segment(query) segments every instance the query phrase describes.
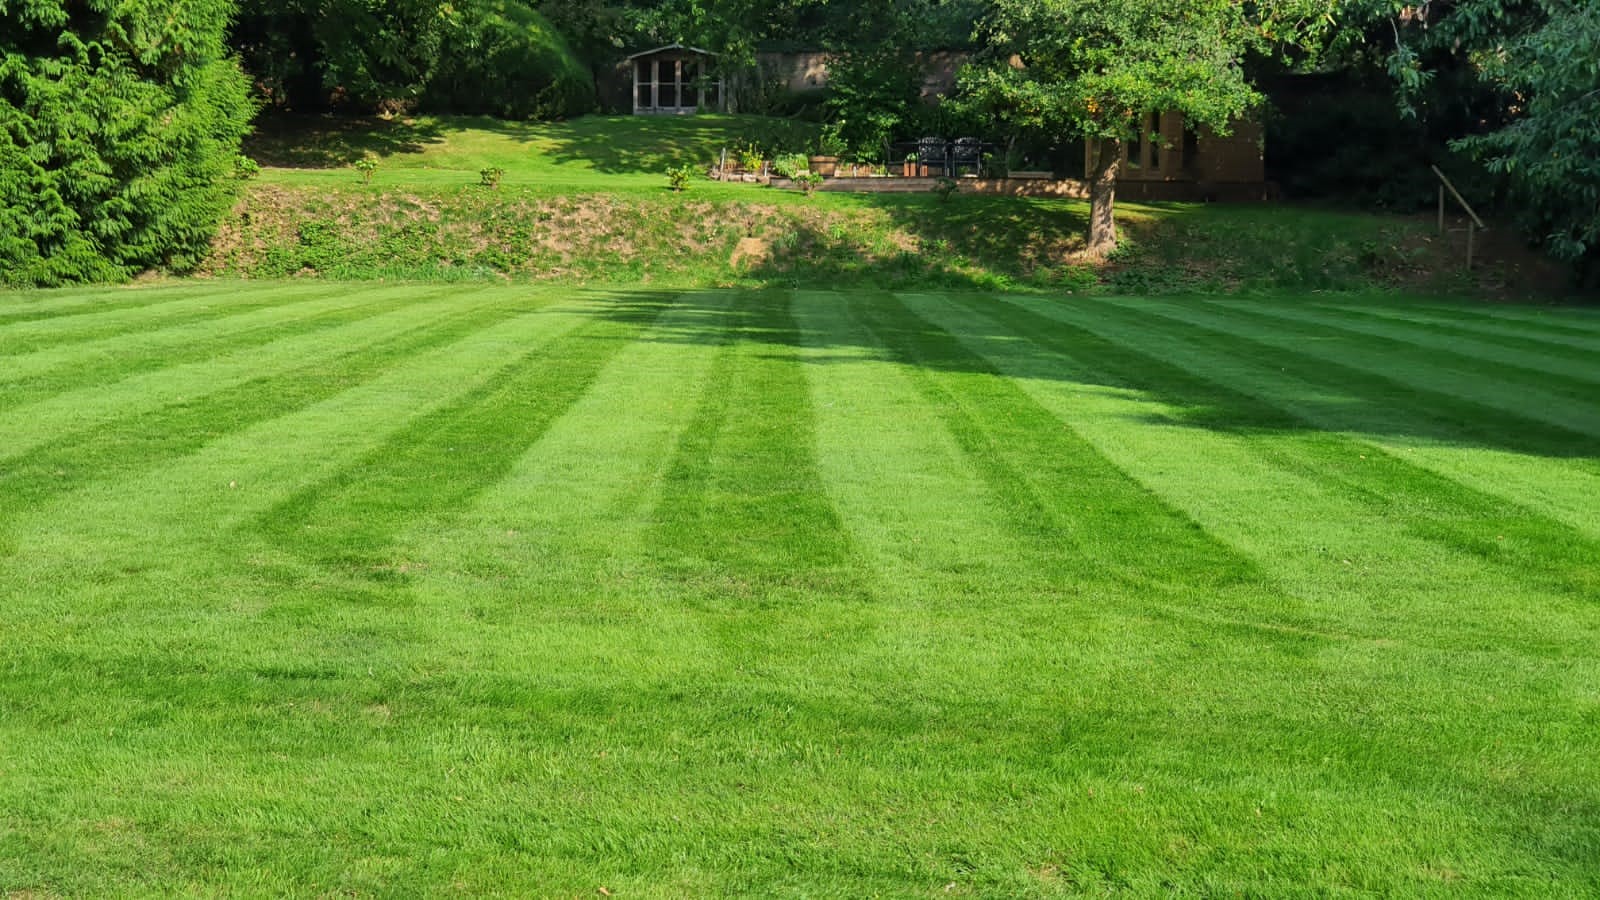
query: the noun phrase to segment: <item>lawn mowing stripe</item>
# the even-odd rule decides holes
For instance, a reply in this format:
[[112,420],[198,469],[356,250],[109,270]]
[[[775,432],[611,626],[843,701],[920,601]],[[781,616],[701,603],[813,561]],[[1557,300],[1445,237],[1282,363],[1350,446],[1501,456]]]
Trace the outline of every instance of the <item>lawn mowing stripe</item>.
[[[336,326],[377,315],[394,307],[381,303],[391,291],[368,294],[340,295],[268,307],[211,321],[186,324],[141,335],[113,338],[37,352],[3,363],[7,371],[0,378],[5,393],[0,398],[0,411],[82,388],[121,381],[140,374],[206,360],[231,352],[263,345],[304,332]],[[410,304],[441,292],[406,297],[403,304]]]
[[[1311,642],[1307,670],[1281,679],[1259,665],[1236,672],[1238,688],[1252,703],[1215,701],[1242,709],[1264,702],[1281,711],[1279,732],[1303,735],[1309,744],[1296,750],[1290,738],[1266,765],[1278,769],[1304,751],[1344,753],[1356,745],[1384,750],[1356,753],[1340,774],[1318,779],[1319,795],[1363,796],[1377,780],[1405,786],[1389,811],[1408,807],[1409,826],[1387,816],[1368,825],[1407,843],[1406,832],[1417,825],[1445,831],[1409,846],[1425,855],[1450,833],[1490,847],[1519,835],[1527,823],[1528,803],[1476,795],[1510,761],[1554,752],[1567,766],[1549,773],[1553,784],[1569,783],[1591,764],[1579,761],[1593,738],[1593,678],[1600,676],[1591,651],[1600,634],[1600,617],[1592,598],[1554,597],[1537,585],[1525,585],[1514,569],[1487,571],[1471,553],[1440,553],[1392,528],[1357,499],[1255,458],[1259,434],[1195,431],[1182,424],[1154,425],[1150,418],[1181,412],[1140,393],[1077,380],[1074,362],[1020,337],[1038,334],[1036,321],[998,329],[971,305],[929,297],[912,307],[1003,365],[1023,388],[1168,502],[1188,511],[1207,531],[1245,549],[1333,629],[1351,629],[1367,639]],[[1190,741],[1247,760],[1257,749],[1235,744],[1251,728],[1248,718],[1214,735],[1215,722],[1204,716],[1180,723]],[[1272,616],[1270,596],[1257,598],[1258,610],[1240,609],[1241,624]],[[1483,714],[1486,699],[1494,712],[1493,726]],[[1198,596],[1196,606],[1215,605]]]
[[[1583,454],[1591,445],[1587,439],[1559,433],[1545,435],[1543,427],[1520,421],[1497,422],[1498,411],[1435,395],[1420,405],[1401,405],[1395,400],[1414,394],[1383,378],[1236,337],[1232,333],[1161,316],[1150,304],[1031,302],[1010,298],[1040,314],[1118,342],[1134,344],[1159,357],[1178,361],[1322,428],[1351,435],[1475,489],[1526,506],[1593,537],[1600,534],[1600,467]],[[1183,418],[1197,425],[1221,430],[1245,428],[1250,424],[1228,408],[1192,410]]]
[[1427,307],[1430,312],[1444,317],[1471,322],[1484,322],[1511,325],[1589,338],[1600,337],[1600,315],[1589,309],[1570,307],[1556,307],[1543,310],[1527,310],[1507,305],[1472,306],[1458,305],[1431,305]]
[[[1413,463],[1405,456],[1341,431],[1324,431],[1314,418],[1248,393],[1254,376],[1274,382],[1268,398],[1300,385],[1282,373],[1253,373],[1229,358],[1221,371],[1206,366],[1218,364],[1170,341],[1156,349],[1152,335],[1110,324],[1090,314],[1094,327],[1083,327],[1027,309],[1022,302],[967,302],[967,307],[1057,355],[1058,367],[1078,378],[1094,377],[1110,386],[1130,389],[1166,407],[1165,412],[1141,411],[1146,422],[1163,417],[1162,431],[1178,429],[1183,440],[1198,442],[1208,436],[1196,430],[1221,431],[1272,467],[1316,485],[1317,493],[1343,501],[1318,503],[1324,511],[1344,507],[1352,519],[1348,531],[1370,531],[1375,527],[1434,542],[1481,565],[1496,566],[1504,576],[1585,602],[1600,594],[1600,540],[1497,495],[1484,492]],[[1279,517],[1258,508],[1251,517],[1282,524],[1296,522],[1289,510]],[[1463,583],[1479,579],[1485,573],[1467,572],[1457,577],[1436,570],[1433,576]],[[1208,417],[1226,409],[1227,426],[1214,429]],[[1418,547],[1411,556],[1438,556]],[[1137,431],[1118,440],[1135,441],[1143,436]],[[1291,503],[1297,507],[1309,499],[1295,496]],[[1196,454],[1209,466],[1210,454]],[[1197,479],[1214,485],[1216,477]]]
[[1586,402],[1596,396],[1595,384],[1600,381],[1600,367],[1593,358],[1565,364],[1548,356],[1516,351],[1487,342],[1439,333],[1431,329],[1391,322],[1365,320],[1350,315],[1273,303],[1212,299],[1205,302],[1210,306],[1242,311],[1252,316],[1282,319],[1303,326],[1371,338],[1363,343],[1400,350],[1408,360],[1427,360],[1447,371],[1477,373],[1492,371],[1495,381],[1520,384],[1533,391],[1546,391],[1553,395]]
[[119,286],[96,290],[78,288],[39,290],[0,290],[0,329],[14,322],[23,322],[77,315],[87,309],[91,312],[134,309],[184,301],[199,297],[216,297],[251,286],[252,282],[233,280],[217,280],[211,281],[185,280],[151,286]]
[[475,623],[476,629],[442,628],[429,642],[446,654],[457,641],[479,644],[480,628],[515,629],[519,640],[471,650],[476,666],[508,675],[530,667],[529,647],[562,664],[534,663],[529,678],[577,690],[591,679],[655,668],[686,657],[699,666],[706,658],[683,649],[700,641],[696,624],[683,608],[663,602],[651,589],[645,553],[651,516],[672,450],[696,409],[717,353],[705,344],[722,330],[737,295],[729,290],[686,294],[605,365],[588,390],[532,444],[500,481],[461,508],[407,530],[399,540],[423,564],[415,577],[418,592],[460,600],[449,612]]
[[172,405],[95,429],[91,434],[71,436],[39,447],[21,457],[0,463],[0,522],[57,494],[80,488],[90,481],[123,480],[136,472],[193,451],[233,431],[300,409],[376,376],[412,355],[449,342],[526,309],[526,300],[507,296],[495,301],[477,302],[480,291],[451,295],[449,308],[436,320],[402,324],[392,335],[338,350],[302,366],[241,383],[191,402]]
[[408,563],[395,557],[394,537],[411,523],[454,509],[503,477],[527,449],[587,390],[604,365],[673,301],[668,295],[637,295],[603,305],[603,311],[560,341],[526,353],[454,401],[423,416],[333,476],[284,499],[258,521],[257,528],[277,546],[306,561],[355,576],[358,593],[370,581],[391,578]]
[[[1420,721],[1447,699],[1460,703],[1460,679],[1503,664],[1501,642],[1470,658],[1453,646],[1394,644],[1395,633],[1418,639],[1404,611],[1380,608],[1373,622],[1348,627],[1345,617],[1326,608],[1344,598],[1310,591],[1302,598],[1279,589],[1251,562],[1161,498],[1100,455],[1109,451],[1125,462],[1125,450],[1073,446],[1083,439],[1061,425],[1080,421],[1072,412],[1106,398],[1113,407],[1140,406],[1143,398],[1030,371],[1010,386],[929,398],[944,416],[953,407],[986,423],[1006,420],[1035,399],[1004,401],[1010,389],[1053,400],[1048,422],[1029,416],[972,453],[977,462],[987,456],[1027,458],[1010,480],[1025,481],[1033,472],[1073,466],[1073,477],[1046,481],[1034,493],[1036,505],[1071,522],[1037,542],[1033,568],[1081,566],[1076,585],[1105,583],[1095,566],[1116,555],[1163,573],[1154,583],[1138,586],[1125,576],[1106,602],[1149,609],[1160,626],[1129,624],[1128,671],[1117,673],[1115,702],[1085,708],[1083,720],[1069,717],[1066,733],[1095,733],[1093,745],[1138,773],[1129,777],[1166,781],[1170,791],[1201,769],[1212,773],[1192,800],[1197,807],[1226,808],[1263,766],[1282,772],[1333,753],[1345,760],[1337,774],[1311,775],[1329,796],[1301,809],[1323,834],[1349,825],[1351,837],[1377,829],[1401,841],[1405,854],[1426,854],[1430,844],[1403,837],[1415,824],[1444,822],[1455,835],[1514,828],[1513,818],[1491,804],[1462,804],[1462,772],[1448,767],[1505,754],[1506,733],[1485,734],[1469,716],[1455,719],[1454,747],[1440,753],[1437,725]],[[1504,681],[1506,701],[1543,725],[1553,744],[1581,746],[1580,720],[1567,714],[1578,702],[1567,658],[1535,665],[1526,681]],[[997,355],[1029,352],[1021,334],[958,325],[920,303],[911,308],[932,314],[957,337]],[[908,359],[932,380],[958,383],[982,379],[983,363],[946,351]],[[1090,516],[1094,528],[1077,527],[1086,517],[1079,507],[1108,503],[1079,472],[1093,464],[1126,485],[1111,492],[1123,515]],[[1380,819],[1348,823],[1347,800],[1367,795],[1374,781],[1401,785]],[[1398,654],[1423,657],[1437,677],[1410,693],[1390,685]],[[1024,501],[1017,508],[1019,544],[1051,525]],[[945,341],[930,329],[905,326],[881,335],[887,343]],[[1555,677],[1568,681],[1570,702],[1552,715],[1547,682]],[[1294,507],[1306,498],[1290,485],[1265,485],[1257,490],[1283,489],[1282,503]],[[1370,755],[1348,750],[1370,740],[1404,751]],[[1260,742],[1268,734],[1297,734],[1269,751]],[[1437,596],[1436,582],[1422,577],[1411,587]],[[1517,753],[1541,735],[1516,735]],[[1584,635],[1567,631],[1568,657]],[[1081,550],[1084,534],[1107,543]],[[1070,690],[1082,690],[1091,677],[1078,677]],[[1212,571],[1219,558],[1233,573]],[[1495,623],[1484,622],[1482,633],[1497,634]],[[1094,669],[1081,663],[1073,668],[1086,676]],[[1062,627],[1074,622],[1068,607]]]
[[[1016,485],[1023,475],[1005,471],[1011,455],[986,449],[971,408],[1004,410],[1001,404],[963,401],[963,383],[988,380],[980,373],[956,376],[907,361],[906,350],[888,349],[905,339],[901,325],[868,327],[860,306],[884,303],[881,297],[856,298],[822,292],[801,292],[795,309],[806,340],[805,359],[817,410],[819,468],[853,545],[875,573],[873,594],[892,609],[894,626],[882,628],[872,662],[904,697],[923,704],[986,702],[1039,712],[1060,711],[1061,696],[1036,683],[1048,670],[1083,672],[1082,658],[1093,648],[1115,646],[1108,654],[1118,658],[1125,638],[1151,621],[1147,604],[1109,599],[1096,559],[1076,547],[1071,536],[1053,539],[1076,514],[1072,499],[1028,492]],[[1082,685],[1078,697],[1113,704],[1112,696]],[[1060,459],[1052,453],[1037,464],[1054,466]],[[1010,390],[1000,381],[992,387],[1004,397]],[[1190,623],[1173,630],[1166,621],[1160,627],[1180,635]],[[1043,536],[1019,541],[1018,531]]]
[[1452,353],[1439,351],[1372,334],[1356,334],[1324,324],[1300,321],[1277,311],[1274,304],[1260,302],[1227,304],[1207,300],[1192,308],[1219,312],[1234,322],[1246,320],[1274,338],[1292,341],[1317,355],[1337,359],[1374,373],[1505,411],[1514,410],[1527,417],[1593,437],[1600,437],[1600,405],[1593,386],[1548,373],[1529,373],[1501,365],[1489,365]]
[[[112,598],[101,600],[100,584],[118,584],[156,596],[182,589],[197,577],[212,576],[226,584],[230,573],[192,573],[193,560],[231,559],[242,545],[235,530],[260,518],[295,494],[332,478],[415,421],[477,389],[510,366],[589,323],[601,311],[601,302],[580,298],[533,310],[479,329],[444,346],[418,353],[400,366],[310,406],[223,436],[197,451],[149,469],[123,483],[92,483],[14,519],[0,572],[0,594],[16,597],[16,615],[25,616],[27,607],[48,607],[45,621],[67,633],[95,627],[99,603],[125,604]],[[152,640],[176,640],[161,605],[135,604],[124,609],[128,617],[147,618]],[[28,588],[58,580],[78,586],[77,596]],[[549,291],[497,288],[536,304]],[[234,608],[215,612],[220,623],[236,623],[243,613]],[[125,558],[146,560],[135,572],[125,571]],[[262,577],[276,576],[270,561],[261,561]],[[0,604],[0,621],[12,616],[12,608]],[[181,631],[195,637],[198,623]]]
[[1600,337],[1589,339],[1521,328],[1494,323],[1463,320],[1428,314],[1434,308],[1369,304],[1362,305],[1329,301],[1315,304],[1315,308],[1332,310],[1373,319],[1405,323],[1445,333],[1455,334],[1542,354],[1554,354],[1564,359],[1591,361],[1600,353]]
[[[1364,339],[1339,336],[1265,316],[1180,302],[1107,298],[1103,302],[1132,316],[1153,316],[1177,321],[1207,334],[1207,340],[1236,346],[1256,357],[1290,360],[1289,371],[1320,372],[1318,381],[1363,385],[1362,394],[1402,408],[1432,427],[1436,420],[1446,436],[1477,438],[1487,446],[1499,446],[1556,456],[1590,457],[1600,430],[1600,407],[1517,388],[1498,388],[1485,372],[1448,371],[1426,363],[1412,365],[1412,355],[1371,350]],[[1450,423],[1451,418],[1461,421],[1459,433]],[[1464,383],[1472,383],[1476,390],[1464,390]]]
[[709,601],[758,604],[813,592],[836,598],[859,596],[863,588],[849,577],[851,550],[816,468],[811,405],[805,376],[795,356],[801,339],[785,292],[761,291],[744,294],[711,341],[723,341],[693,420],[682,436],[664,473],[652,537],[655,559],[663,571]]
[[225,294],[206,294],[153,306],[89,312],[0,326],[0,360],[20,359],[43,350],[65,344],[84,343],[107,338],[126,338],[146,332],[178,327],[190,323],[218,320],[264,308],[286,306],[297,300],[315,300],[329,297],[327,289],[303,281],[269,286],[240,286]]
[[[1204,535],[1193,523],[1122,472],[1095,448],[964,343],[962,338],[918,317],[901,298],[885,294],[851,304],[853,311],[912,377],[927,402],[938,409],[953,437],[996,497],[1018,539],[1036,543],[1041,556],[1059,553],[1075,565],[1093,559],[1092,573],[1077,573],[1124,587],[1155,592],[1219,591],[1257,577],[1252,563]],[[1192,571],[1177,571],[1164,564],[1168,552],[1193,562]]]
[[[431,301],[418,303],[414,287],[397,287],[369,295],[355,307],[335,313],[333,327],[319,327],[317,321],[301,322],[287,334],[259,346],[246,346],[221,355],[128,376],[108,384],[82,387],[0,411],[0,459],[11,458],[36,447],[162,407],[195,399],[267,375],[292,369],[415,322],[425,321],[450,312],[449,288],[437,287],[426,292]],[[403,298],[399,308],[386,308],[379,303],[393,294]]]

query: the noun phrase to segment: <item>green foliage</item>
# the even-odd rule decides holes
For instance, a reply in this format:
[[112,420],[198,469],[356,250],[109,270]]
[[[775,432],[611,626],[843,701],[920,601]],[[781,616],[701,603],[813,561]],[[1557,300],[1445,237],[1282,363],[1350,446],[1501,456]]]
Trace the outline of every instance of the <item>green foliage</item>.
[[675,192],[682,192],[688,189],[692,180],[698,173],[697,167],[689,164],[684,164],[667,170],[669,188]]
[[509,119],[564,118],[590,111],[595,105],[594,80],[560,35],[531,5],[515,0],[475,0],[469,3],[445,5],[441,17],[441,37],[438,60],[429,73],[423,93],[423,106],[433,111],[487,114]]
[[852,153],[881,155],[891,141],[904,135],[919,109],[922,84],[921,71],[912,55],[905,48],[883,47],[859,49],[842,54],[831,69],[830,94],[826,104],[833,121],[829,130]]
[[940,177],[933,188],[933,192],[942,203],[947,203],[959,190],[959,183],[953,179],[946,177]]
[[1558,1],[1545,4],[1547,19],[1533,31],[1520,35],[1482,56],[1485,75],[1521,101],[1511,122],[1499,130],[1461,140],[1458,145],[1485,161],[1491,171],[1504,174],[1513,188],[1525,226],[1558,258],[1570,261],[1600,261],[1600,65],[1596,65],[1596,48],[1600,46],[1600,8],[1590,3]]
[[793,180],[802,190],[808,196],[814,193],[824,181],[824,177],[820,174],[804,171],[794,175]]
[[261,169],[259,164],[254,159],[242,154],[237,154],[234,160],[234,176],[240,180],[249,180],[259,176]]
[[352,166],[362,177],[364,184],[370,184],[374,175],[378,168],[377,162],[369,158],[356,161]]
[[60,3],[52,0],[0,1],[0,283],[43,285],[124,278],[147,268],[188,269],[204,254],[219,218],[231,201],[238,144],[252,114],[245,80],[221,40],[232,5],[224,0],[197,0],[155,13],[139,2]]
[[557,31],[533,6],[522,0],[394,0],[382,3],[360,0],[244,0],[232,38],[269,104],[308,112],[329,108],[390,111],[423,107],[437,110],[518,118],[553,118],[581,114],[594,106],[593,80]]
[[772,172],[784,178],[794,179],[799,175],[809,173],[809,160],[805,154],[797,153],[781,154],[772,161]]
[[494,189],[499,187],[505,173],[503,168],[496,166],[491,166],[480,169],[480,185]]

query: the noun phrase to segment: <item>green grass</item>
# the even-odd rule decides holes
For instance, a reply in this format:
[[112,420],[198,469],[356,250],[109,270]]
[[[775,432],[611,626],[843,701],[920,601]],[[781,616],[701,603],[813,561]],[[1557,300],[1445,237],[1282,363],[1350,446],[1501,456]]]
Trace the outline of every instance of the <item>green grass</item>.
[[208,282],[140,288],[0,295],[0,893],[28,896],[241,895],[773,896],[1368,895],[1584,896],[1600,889],[1600,319],[1595,312],[1347,294],[1168,299],[860,290],[584,291],[550,287]]
[[[668,167],[686,164],[710,166],[722,150],[750,137],[802,145],[815,137],[818,126],[760,117],[710,114],[679,117],[587,116],[564,122],[515,122],[473,117],[428,117],[388,120],[319,118],[264,119],[245,150],[263,164],[262,183],[327,188],[360,184],[363,178],[350,166],[361,158],[373,158],[379,166],[372,183],[380,187],[447,187],[479,184],[481,169],[492,166],[504,169],[504,186],[570,192],[576,190],[663,190]],[[697,189],[720,193],[747,193],[756,187],[703,182]]]
[[[246,150],[266,166],[260,179],[249,183],[200,272],[258,279],[312,274],[341,280],[522,281],[674,287],[830,287],[843,283],[895,289],[1070,290],[1127,293],[1363,290],[1380,287],[1444,293],[1552,294],[1561,292],[1569,274],[1530,263],[1527,253],[1480,247],[1477,273],[1461,273],[1464,235],[1440,239],[1420,221],[1278,205],[1119,204],[1123,247],[1110,262],[1085,257],[1086,202],[965,194],[943,202],[931,194],[801,193],[697,178],[685,194],[668,191],[666,170],[682,163],[710,167],[721,151],[753,138],[766,147],[804,149],[816,138],[816,125],[754,116],[709,115],[680,117],[589,116],[565,122],[527,123],[456,117],[402,119],[264,118]],[[370,185],[351,165],[365,157],[379,166]],[[505,172],[497,190],[479,184],[486,166]]]

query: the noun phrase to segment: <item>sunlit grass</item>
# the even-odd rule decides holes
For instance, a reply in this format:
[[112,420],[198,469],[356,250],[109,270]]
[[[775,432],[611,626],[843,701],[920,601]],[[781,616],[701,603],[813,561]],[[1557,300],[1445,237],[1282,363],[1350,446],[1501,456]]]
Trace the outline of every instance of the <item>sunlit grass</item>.
[[1352,294],[1180,300],[864,290],[596,291],[525,287],[271,282],[0,295],[0,891],[24,896],[235,895],[771,896],[1594,895],[1600,886],[1600,363],[1600,320],[1591,311],[1403,301]]

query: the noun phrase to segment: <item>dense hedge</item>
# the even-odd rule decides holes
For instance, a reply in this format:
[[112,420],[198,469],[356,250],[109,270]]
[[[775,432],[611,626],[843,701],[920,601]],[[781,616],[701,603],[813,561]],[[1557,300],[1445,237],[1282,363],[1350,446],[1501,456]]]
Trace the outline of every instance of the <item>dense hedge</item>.
[[185,270],[203,255],[231,196],[230,172],[252,112],[244,76],[225,52],[223,38],[232,7],[230,0],[202,0],[157,6],[138,0],[0,0],[0,283],[43,285],[123,278],[153,266]]

